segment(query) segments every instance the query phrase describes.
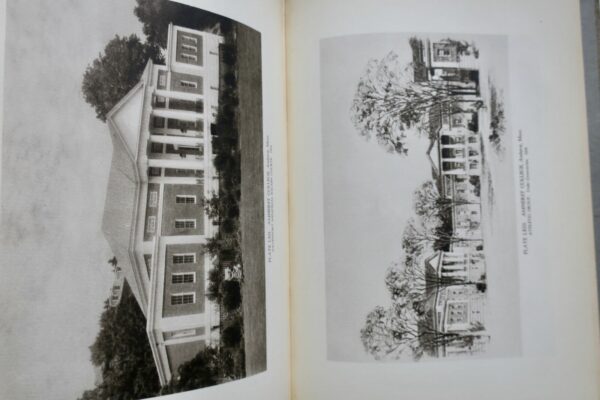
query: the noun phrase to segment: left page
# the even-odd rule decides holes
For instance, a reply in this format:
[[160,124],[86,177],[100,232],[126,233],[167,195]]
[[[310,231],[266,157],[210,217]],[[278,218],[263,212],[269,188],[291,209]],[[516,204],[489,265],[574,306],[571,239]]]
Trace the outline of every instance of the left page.
[[167,0],[127,0],[60,2],[2,0],[3,32],[2,160],[1,315],[0,399],[137,399],[174,394],[174,399],[287,398],[289,393],[289,339],[285,149],[283,6],[280,0],[171,2]]

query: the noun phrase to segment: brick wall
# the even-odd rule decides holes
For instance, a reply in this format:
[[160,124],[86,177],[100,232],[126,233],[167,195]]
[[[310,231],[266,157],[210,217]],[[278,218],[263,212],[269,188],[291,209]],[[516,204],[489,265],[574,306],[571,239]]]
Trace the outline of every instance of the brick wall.
[[[163,317],[194,314],[204,312],[205,302],[204,258],[201,244],[179,244],[166,246],[165,277],[163,311]],[[171,298],[173,294],[182,293],[191,293],[195,293],[195,303],[189,304],[171,305]],[[172,275],[176,273],[187,273],[195,273],[195,282],[191,283],[172,283]],[[195,262],[189,263],[177,264],[173,262],[173,256],[177,254],[183,254],[191,253],[195,254]]]
[[[202,76],[192,75],[193,74],[180,73],[172,71],[171,76],[170,88],[172,91],[187,92],[185,93],[203,94],[203,80]],[[184,85],[181,81],[188,82],[192,82],[196,84],[196,87],[192,87]]]
[[[176,46],[176,61],[179,62],[194,65],[203,66],[203,38],[199,35],[187,32],[177,31]],[[192,56],[192,59],[185,57],[186,54]]]
[[[152,217],[156,218],[158,211],[158,206],[159,184],[148,184],[147,200],[146,207],[146,216],[144,234],[144,241],[150,240],[150,239],[155,236],[157,221],[154,224],[154,231],[152,231],[149,220]],[[155,200],[153,199],[156,198],[156,203],[150,203]]]
[[[181,235],[200,235],[204,233],[203,187],[203,184],[191,185],[187,185],[165,184],[164,187],[162,219],[162,235],[166,236]],[[188,228],[182,229],[174,227],[176,219],[196,219],[196,228]],[[176,195],[189,195],[196,196],[196,204],[180,204],[176,203]]]

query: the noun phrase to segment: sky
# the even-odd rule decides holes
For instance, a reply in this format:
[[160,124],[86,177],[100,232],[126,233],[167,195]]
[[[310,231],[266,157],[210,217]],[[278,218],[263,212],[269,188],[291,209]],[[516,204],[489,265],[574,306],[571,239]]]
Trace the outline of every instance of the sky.
[[412,56],[408,42],[409,35],[390,34],[386,35],[361,35],[322,40],[321,45],[321,70],[324,189],[325,240],[327,308],[328,359],[364,361],[373,359],[364,352],[359,333],[367,314],[377,305],[389,306],[390,298],[384,284],[385,272],[393,262],[400,261],[401,237],[407,220],[412,214],[412,195],[417,186],[431,178],[431,167],[425,153],[429,144],[427,139],[414,136],[408,138],[409,154],[405,157],[388,153],[374,140],[367,141],[358,134],[350,119],[350,108],[356,86],[370,58],[380,59],[393,50],[398,54],[401,62],[410,62]]
[[101,232],[101,223],[112,150],[107,126],[95,118],[95,111],[84,102],[80,88],[83,71],[114,35],[142,34],[141,25],[133,13],[134,0],[84,0],[28,1],[8,0],[6,15],[4,102],[2,126],[2,173],[0,243],[0,371],[0,399],[76,399],[84,389],[93,388],[94,376],[89,350],[99,329],[98,319],[114,277],[107,263],[112,254]]

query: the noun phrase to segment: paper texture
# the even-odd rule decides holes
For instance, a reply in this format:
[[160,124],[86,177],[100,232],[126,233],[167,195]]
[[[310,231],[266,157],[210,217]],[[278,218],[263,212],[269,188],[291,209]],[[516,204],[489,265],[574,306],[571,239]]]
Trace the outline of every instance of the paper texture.
[[[191,27],[171,22],[156,32],[143,28],[141,20],[154,18],[134,14],[134,7],[146,2],[19,3],[2,1],[3,33],[3,96],[2,233],[2,337],[6,350],[0,358],[2,398],[92,398],[94,386],[117,384],[106,379],[124,368],[132,374],[119,382],[136,381],[136,394],[120,392],[120,396],[141,397],[140,393],[168,393],[179,385],[173,375],[195,355],[220,343],[219,355],[229,346],[233,358],[203,363],[208,368],[235,371],[209,380],[212,387],[173,396],[177,398],[288,398],[289,389],[289,335],[286,170],[283,4],[278,1],[239,2],[195,1],[186,2],[205,11],[177,17],[179,22],[195,14]],[[244,121],[242,138],[231,148],[232,130],[226,131],[225,111]],[[129,73],[138,79],[111,104],[104,104],[105,96],[120,90],[119,80],[130,78]],[[232,19],[238,52],[227,48],[226,20],[210,12]],[[217,264],[223,268],[225,283],[219,287],[222,299],[209,282]],[[227,110],[223,106],[224,86],[237,88]],[[187,371],[195,389],[205,372]],[[84,78],[85,69],[104,72],[101,79]],[[131,358],[119,349],[139,343]],[[99,362],[109,347],[120,355]],[[100,319],[101,313],[114,324],[112,333]],[[244,330],[245,357],[240,351],[240,330]],[[135,328],[139,334],[123,338],[122,331]],[[226,192],[235,205],[217,199]],[[109,51],[107,42],[125,44]],[[130,359],[146,361],[132,369]],[[246,65],[231,73],[234,62]],[[159,43],[161,51],[145,42]],[[157,379],[143,382],[144,376],[153,376]],[[120,68],[129,62],[131,70]],[[209,241],[218,236],[222,243]]]
[[[397,396],[417,399],[440,398],[478,398],[484,393],[487,398],[597,398],[597,323],[591,215],[578,11],[577,2],[556,2],[551,5],[541,2],[454,2],[450,3],[418,2],[335,2],[323,3],[291,1],[287,11],[288,45],[295,50],[287,58],[290,135],[290,170],[292,193],[303,193],[302,199],[291,197],[293,368],[294,398],[387,398]],[[328,338],[328,291],[330,281],[342,282],[349,277],[331,275],[326,263],[327,193],[335,192],[338,187],[327,187],[327,170],[339,173],[344,164],[327,165],[327,148],[321,147],[325,136],[333,134],[324,130],[322,123],[330,118],[321,111],[331,109],[331,104],[321,105],[322,63],[321,39],[338,40],[350,34],[402,33],[479,34],[500,35],[507,38],[508,88],[506,103],[512,132],[514,197],[513,213],[500,218],[516,218],[516,228],[512,235],[517,243],[521,350],[509,357],[436,362],[371,364],[330,361],[331,348],[341,348],[334,335]],[[353,307],[354,292],[339,290],[346,307]],[[352,236],[352,220],[343,235]],[[343,160],[358,165],[366,159]],[[570,293],[566,298],[557,293]],[[394,185],[388,181],[382,187]]]

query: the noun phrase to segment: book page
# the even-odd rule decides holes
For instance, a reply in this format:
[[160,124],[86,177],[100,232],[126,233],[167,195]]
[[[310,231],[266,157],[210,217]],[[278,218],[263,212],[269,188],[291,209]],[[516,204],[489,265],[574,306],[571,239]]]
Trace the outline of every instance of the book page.
[[292,385],[294,398],[401,398],[594,399],[598,397],[598,325],[579,13],[577,2],[484,2],[303,2],[289,1],[287,14],[288,84],[290,147],[292,298]]
[[24,2],[9,0],[2,2],[3,28],[2,197],[1,286],[3,354],[0,358],[0,397],[8,399],[61,399],[148,398],[163,395],[181,399],[285,398],[289,396],[289,338],[285,92],[283,2],[276,0],[171,2],[164,0],[57,2]]

